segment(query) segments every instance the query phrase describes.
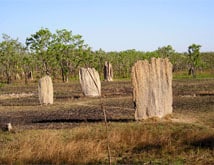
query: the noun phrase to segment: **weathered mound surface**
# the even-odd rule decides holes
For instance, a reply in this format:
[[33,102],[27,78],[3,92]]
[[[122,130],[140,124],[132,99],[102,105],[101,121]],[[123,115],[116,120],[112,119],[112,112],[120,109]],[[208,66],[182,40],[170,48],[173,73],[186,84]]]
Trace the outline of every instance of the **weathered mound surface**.
[[105,81],[113,81],[113,71],[112,64],[110,62],[106,61],[105,60],[104,71],[104,77]]
[[146,119],[152,117],[160,117],[160,118],[168,114],[172,113],[172,65],[169,61],[168,59],[163,59],[157,58],[159,59],[152,58],[150,64],[147,60],[141,61],[136,62],[132,69],[132,74],[133,96],[133,102],[134,100],[136,110],[135,117],[136,120]]
[[88,97],[93,96],[91,97],[97,96],[101,96],[101,84],[99,74],[94,68],[80,68],[79,73],[79,78],[81,86],[83,93],[86,96],[90,96]]
[[45,76],[39,80],[38,89],[39,98],[40,104],[53,104],[53,85],[51,77],[47,76]]

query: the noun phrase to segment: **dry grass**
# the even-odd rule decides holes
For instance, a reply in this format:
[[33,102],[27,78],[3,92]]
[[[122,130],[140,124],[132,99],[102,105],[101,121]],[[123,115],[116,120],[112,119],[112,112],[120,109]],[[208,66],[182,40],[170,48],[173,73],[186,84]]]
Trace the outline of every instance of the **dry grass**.
[[95,160],[103,159],[106,155],[101,152],[103,149],[102,147],[105,140],[99,139],[95,142],[94,139],[90,139],[87,134],[91,130],[82,127],[75,130],[63,130],[59,131],[55,130],[37,130],[25,131],[10,135],[8,134],[1,135],[1,141],[5,141],[1,146],[2,150],[0,152],[0,164],[4,163],[9,164],[11,163],[30,164],[34,163],[39,164],[45,164],[49,163],[58,164],[66,163],[73,164],[84,164],[89,162],[93,162],[95,158]]
[[[97,111],[101,111],[99,101],[95,99],[89,99],[82,97],[78,84],[60,84],[55,84],[55,93],[56,101],[54,105],[41,107],[36,96],[37,88],[36,84],[31,84],[27,87],[21,84],[2,87],[0,93],[3,95],[12,93],[31,92],[35,94],[31,97],[0,100],[0,114],[1,123],[5,119],[13,119],[17,117],[17,126],[15,123],[15,133],[4,132],[0,131],[0,164],[108,164],[108,156],[105,129],[104,123],[79,123],[71,122],[63,123],[67,117],[95,117]],[[214,164],[214,128],[213,95],[201,95],[201,92],[208,91],[213,91],[213,79],[209,80],[178,80],[173,82],[173,104],[174,110],[173,115],[167,116],[163,121],[155,118],[142,122],[113,122],[109,123],[109,135],[112,160],[113,164],[198,164]],[[133,108],[131,97],[131,89],[130,82],[103,83],[103,103],[110,117],[112,116],[116,119],[130,119],[130,114],[129,109]],[[42,120],[49,119],[44,123],[34,123],[36,117]],[[61,122],[55,123],[53,119],[65,119]],[[80,99],[71,99],[75,96],[81,96]],[[23,124],[19,126],[20,122],[28,118]],[[43,129],[38,129],[41,124]],[[187,95],[191,97],[182,97]],[[31,126],[29,128],[28,121]]]
[[[205,164],[209,164],[214,163],[214,153],[213,149],[214,131],[206,128],[190,124],[175,123],[167,122],[157,122],[151,121],[135,123],[111,123],[109,129],[109,134],[111,151],[113,163],[120,164],[124,164],[143,163],[151,161],[155,164],[159,162],[162,164],[172,162],[170,163]],[[104,124],[93,124],[87,125],[83,125],[72,129],[52,130],[31,130],[19,131],[14,134],[4,132],[0,132],[0,164],[10,164],[14,163],[23,164],[30,164],[34,163],[39,164],[102,164],[107,164],[107,151]]]

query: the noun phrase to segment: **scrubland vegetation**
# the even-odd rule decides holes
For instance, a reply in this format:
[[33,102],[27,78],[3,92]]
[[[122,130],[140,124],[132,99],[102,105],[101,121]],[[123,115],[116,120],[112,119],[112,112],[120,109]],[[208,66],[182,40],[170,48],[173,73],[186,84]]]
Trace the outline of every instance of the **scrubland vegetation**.
[[[214,164],[214,56],[214,52],[200,52],[200,45],[193,44],[187,47],[187,52],[181,53],[175,52],[170,45],[159,48],[151,52],[145,52],[134,50],[129,50],[118,52],[106,52],[102,50],[93,51],[85,42],[81,35],[75,35],[64,29],[52,33],[47,29],[41,29],[27,38],[25,45],[5,34],[0,45],[0,125],[11,121],[13,128],[13,132],[6,132],[0,129],[0,164],[109,164],[109,157],[107,147],[109,142],[112,164]],[[130,73],[132,65],[138,60],[150,59],[153,57],[169,58],[173,65],[173,114],[162,119],[154,118],[139,122],[134,121],[134,106],[132,100],[132,88],[130,80]],[[102,82],[102,98],[88,98],[83,96],[78,80],[78,71],[80,67],[94,67],[103,79],[103,66],[105,61],[111,62],[114,70],[114,82]],[[54,105],[40,106],[38,98],[38,79],[47,73],[53,78],[54,94]],[[105,110],[108,122],[108,135],[105,127],[102,106]]]
[[[17,79],[24,79],[26,84],[30,75],[33,75],[35,79],[41,78],[42,75],[49,74],[54,79],[60,79],[65,82],[78,77],[78,72],[80,67],[94,67],[99,72],[101,77],[103,76],[103,70],[104,62],[108,61],[112,64],[114,72],[114,78],[120,79],[123,78],[130,78],[130,73],[132,65],[138,60],[150,59],[153,57],[169,58],[169,59],[173,65],[173,72],[179,72],[183,74],[180,76],[191,77],[196,77],[208,70],[209,72],[209,77],[213,77],[214,63],[214,52],[200,52],[201,45],[196,44],[188,45],[186,52],[180,53],[176,52],[173,47],[169,45],[157,48],[157,50],[149,52],[134,50],[128,50],[117,52],[106,52],[101,49],[99,50],[92,50],[90,46],[86,43],[81,35],[77,35],[65,29],[57,30],[54,34],[47,29],[42,28],[27,38],[25,44],[21,43],[18,39],[14,39],[4,33],[2,36],[2,40],[0,43],[0,82],[11,83]],[[186,75],[190,74],[190,76]]]
[[[132,102],[132,91],[130,81],[102,82],[102,103],[106,111],[108,123],[108,133],[112,164],[182,164],[214,164],[214,147],[214,124],[213,79],[181,79],[173,81],[173,114],[161,119],[154,118],[140,122],[134,122],[134,108]],[[6,132],[0,131],[0,164],[7,164],[15,163],[22,164],[108,164],[107,140],[103,115],[99,98],[87,98],[82,95],[78,82],[63,83],[55,82],[55,101],[53,105],[47,106],[40,106],[36,93],[37,87],[37,83],[33,83],[26,85],[18,83],[7,85],[1,88],[1,95],[14,92],[19,93],[27,93],[32,92],[36,94],[25,97],[19,97],[1,98],[0,117],[0,121],[11,122],[14,127],[14,132]]]
[[[147,163],[151,162],[153,164],[213,164],[213,132],[206,127],[193,124],[151,121],[134,123],[111,123],[110,125],[109,132],[112,162],[116,164],[126,164]],[[0,135],[1,143],[0,160],[1,164],[19,163],[22,164],[65,164],[108,164],[108,159],[104,124],[84,124],[72,129],[67,129],[53,130],[49,129],[41,130],[26,130],[20,131],[14,134],[2,133]]]

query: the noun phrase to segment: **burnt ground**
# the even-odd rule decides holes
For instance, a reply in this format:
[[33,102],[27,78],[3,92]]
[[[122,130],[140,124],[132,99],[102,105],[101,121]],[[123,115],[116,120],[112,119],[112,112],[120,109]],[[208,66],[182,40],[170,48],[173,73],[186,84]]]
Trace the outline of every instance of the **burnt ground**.
[[[2,125],[10,121],[16,128],[23,129],[52,128],[50,129],[66,128],[70,128],[81,124],[102,122],[104,121],[103,112],[103,108],[106,112],[108,121],[113,122],[130,122],[134,121],[134,107],[132,101],[132,89],[130,81],[119,81],[115,82],[102,82],[102,98],[88,98],[83,96],[78,82],[73,82],[65,84],[63,83],[54,83],[54,104],[52,105],[43,106],[39,105],[37,89],[37,83],[33,83],[26,85],[19,83],[12,85],[6,85],[1,87],[0,96],[0,124]],[[214,128],[214,79],[208,80],[177,80],[173,81],[173,114],[171,117],[171,121],[182,122],[192,122],[205,125],[211,128]]]

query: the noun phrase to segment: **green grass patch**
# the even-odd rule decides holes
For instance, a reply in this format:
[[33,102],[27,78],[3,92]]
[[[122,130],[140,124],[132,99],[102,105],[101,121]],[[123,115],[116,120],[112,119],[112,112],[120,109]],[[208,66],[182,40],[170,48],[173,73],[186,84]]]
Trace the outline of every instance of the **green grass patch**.
[[196,74],[196,78],[194,78],[190,75],[188,75],[187,71],[174,72],[173,74],[173,78],[174,80],[185,79],[209,79],[214,78],[214,71],[206,70],[208,71],[197,71]]

